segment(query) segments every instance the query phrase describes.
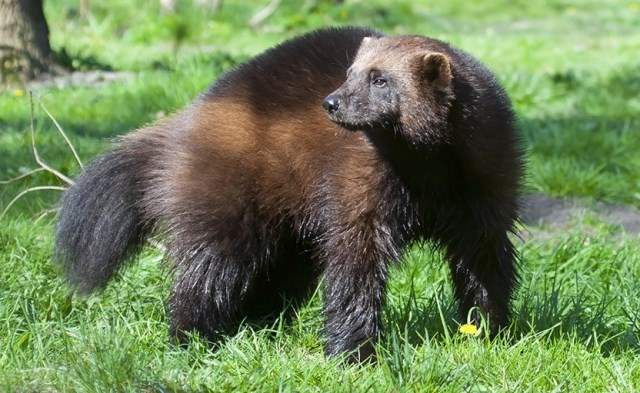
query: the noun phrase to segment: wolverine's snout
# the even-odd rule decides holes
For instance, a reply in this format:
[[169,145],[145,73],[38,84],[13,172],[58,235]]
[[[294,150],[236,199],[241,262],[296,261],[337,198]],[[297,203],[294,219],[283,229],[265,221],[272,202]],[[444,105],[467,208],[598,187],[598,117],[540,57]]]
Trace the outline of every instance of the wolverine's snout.
[[331,94],[325,98],[323,102],[323,107],[330,115],[335,113],[338,109],[340,105],[340,99],[337,95],[333,94]]
[[322,105],[327,113],[330,120],[348,130],[352,131],[356,131],[359,129],[357,120],[354,116],[354,112],[351,106],[352,101],[342,93],[342,88],[339,88],[327,96],[323,101]]

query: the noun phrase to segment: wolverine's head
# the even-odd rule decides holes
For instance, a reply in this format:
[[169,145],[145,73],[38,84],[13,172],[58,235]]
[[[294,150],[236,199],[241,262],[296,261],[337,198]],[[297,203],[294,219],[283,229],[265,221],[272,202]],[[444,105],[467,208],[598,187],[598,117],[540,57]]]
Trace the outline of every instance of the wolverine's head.
[[427,40],[421,37],[368,37],[363,39],[353,63],[348,69],[344,83],[324,99],[323,106],[332,121],[350,130],[385,130],[402,134],[416,143],[428,139],[428,134],[432,132],[429,128],[445,120],[448,107],[452,98],[452,68],[450,59],[446,54],[430,49]]

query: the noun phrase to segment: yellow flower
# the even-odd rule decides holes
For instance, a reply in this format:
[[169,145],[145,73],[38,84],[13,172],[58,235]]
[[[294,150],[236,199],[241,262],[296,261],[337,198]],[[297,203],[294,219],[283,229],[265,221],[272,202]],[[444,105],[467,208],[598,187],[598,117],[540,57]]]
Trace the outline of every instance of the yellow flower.
[[466,335],[470,335],[474,336],[478,334],[479,331],[475,324],[471,324],[467,323],[459,326],[459,332]]
[[15,91],[14,89],[14,96],[18,97],[22,97],[24,95],[24,91],[20,89],[16,89]]

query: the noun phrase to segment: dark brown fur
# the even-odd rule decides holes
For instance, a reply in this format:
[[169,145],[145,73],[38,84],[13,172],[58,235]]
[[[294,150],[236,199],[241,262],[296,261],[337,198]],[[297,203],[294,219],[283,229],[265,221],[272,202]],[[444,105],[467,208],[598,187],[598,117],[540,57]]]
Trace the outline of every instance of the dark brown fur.
[[446,108],[440,108],[442,96],[427,94],[417,70],[406,73],[406,83],[413,86],[411,101],[416,109],[427,104],[434,123],[401,106],[403,120],[395,124],[407,133],[372,126],[353,133],[331,121],[321,106],[324,97],[341,86],[364,37],[380,35],[364,28],[325,29],[284,43],[230,72],[185,110],[165,121],[125,136],[115,149],[96,161],[64,196],[58,225],[57,253],[74,285],[86,292],[101,287],[154,227],[166,234],[167,253],[177,269],[169,306],[172,333],[179,338],[194,330],[213,340],[234,330],[244,316],[280,311],[282,297],[303,300],[322,275],[324,279],[327,351],[330,356],[354,350],[351,359],[365,359],[373,354],[373,344],[379,335],[388,264],[396,260],[404,248],[415,240],[432,239],[445,248],[462,314],[475,305],[488,314],[495,330],[507,321],[509,302],[515,282],[515,252],[508,237],[518,213],[516,204],[521,162],[509,101],[491,74],[471,57],[435,40],[413,37],[399,43],[392,56],[407,56],[419,48],[445,54],[451,63],[452,78]]

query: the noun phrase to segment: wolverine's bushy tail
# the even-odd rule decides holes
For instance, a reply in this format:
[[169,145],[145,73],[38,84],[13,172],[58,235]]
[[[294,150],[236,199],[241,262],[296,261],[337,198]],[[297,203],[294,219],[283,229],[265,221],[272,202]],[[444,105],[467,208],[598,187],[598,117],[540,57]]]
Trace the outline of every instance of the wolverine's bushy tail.
[[77,290],[83,293],[87,293],[103,287],[128,257],[137,251],[142,244],[150,226],[145,220],[139,206],[143,191],[141,178],[147,169],[148,153],[132,147],[122,145],[95,160],[77,179],[75,184],[66,191],[61,201],[56,234],[55,259],[63,266],[68,278]]

